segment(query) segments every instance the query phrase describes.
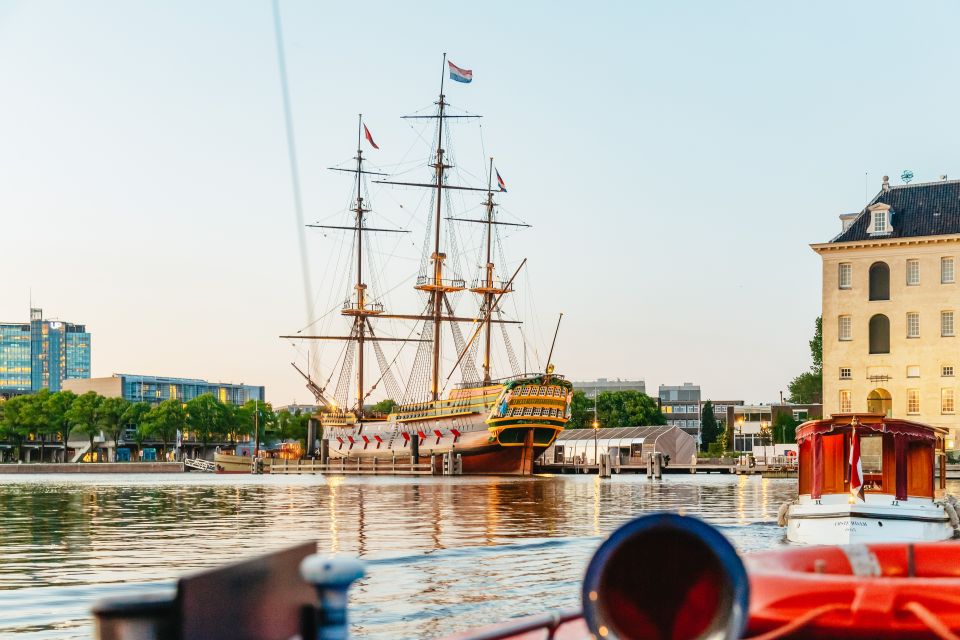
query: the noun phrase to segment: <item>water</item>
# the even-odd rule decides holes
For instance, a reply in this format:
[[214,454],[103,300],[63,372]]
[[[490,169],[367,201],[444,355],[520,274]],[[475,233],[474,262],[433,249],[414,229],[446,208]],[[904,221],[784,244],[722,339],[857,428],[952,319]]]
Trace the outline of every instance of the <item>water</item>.
[[90,605],[100,597],[171,590],[175,578],[189,571],[215,566],[307,540],[317,539],[320,550],[358,554],[369,562],[368,576],[352,590],[351,613],[355,636],[377,640],[431,637],[510,617],[578,605],[579,584],[588,559],[604,535],[629,518],[653,510],[679,511],[699,516],[719,526],[741,552],[769,548],[785,543],[783,530],[775,524],[778,506],[795,494],[795,481],[721,475],[670,475],[657,482],[638,475],[624,475],[601,481],[593,476],[514,478],[422,478],[281,476],[139,475],[0,476],[0,637],[22,639],[91,637]]

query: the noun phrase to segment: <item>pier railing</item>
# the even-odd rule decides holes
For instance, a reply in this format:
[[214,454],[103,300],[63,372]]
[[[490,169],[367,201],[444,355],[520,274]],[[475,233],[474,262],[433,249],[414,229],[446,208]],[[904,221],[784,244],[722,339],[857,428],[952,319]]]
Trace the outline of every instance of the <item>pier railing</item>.
[[397,460],[380,460],[373,458],[368,461],[357,458],[352,459],[340,458],[325,463],[318,460],[291,460],[277,459],[272,461],[269,470],[269,474],[278,474],[297,475],[301,474],[348,475],[431,475],[435,474],[434,465],[430,463],[411,463],[409,459]]

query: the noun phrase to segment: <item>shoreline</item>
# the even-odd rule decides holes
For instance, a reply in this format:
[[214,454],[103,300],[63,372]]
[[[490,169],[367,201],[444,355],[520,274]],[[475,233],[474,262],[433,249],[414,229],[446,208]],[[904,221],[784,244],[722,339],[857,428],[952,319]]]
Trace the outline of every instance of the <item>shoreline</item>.
[[131,474],[136,473],[182,473],[186,470],[181,462],[159,462],[81,463],[6,463],[0,464],[0,474],[62,474],[105,473]]

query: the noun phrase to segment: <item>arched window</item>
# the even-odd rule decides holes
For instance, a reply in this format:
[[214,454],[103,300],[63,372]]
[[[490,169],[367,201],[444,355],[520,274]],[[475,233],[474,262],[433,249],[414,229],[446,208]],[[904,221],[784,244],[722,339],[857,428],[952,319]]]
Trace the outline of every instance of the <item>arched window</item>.
[[890,342],[889,337],[890,333],[888,317],[882,314],[877,314],[872,317],[869,322],[869,354],[885,354],[890,352]]
[[887,264],[883,262],[876,262],[869,268],[869,300],[890,300],[889,287],[889,268]]

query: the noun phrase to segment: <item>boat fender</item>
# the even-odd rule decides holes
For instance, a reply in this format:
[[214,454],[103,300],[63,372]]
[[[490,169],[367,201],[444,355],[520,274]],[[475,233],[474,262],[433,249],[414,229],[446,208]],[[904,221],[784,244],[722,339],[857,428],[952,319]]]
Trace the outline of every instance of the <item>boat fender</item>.
[[959,517],[954,503],[955,499],[951,500],[954,496],[949,496],[947,500],[943,504],[945,510],[948,516],[951,527],[956,531],[960,526],[960,517]]
[[778,514],[777,521],[778,526],[785,527],[787,524],[787,517],[790,507],[793,503],[793,501],[789,501],[781,504],[778,510]]

